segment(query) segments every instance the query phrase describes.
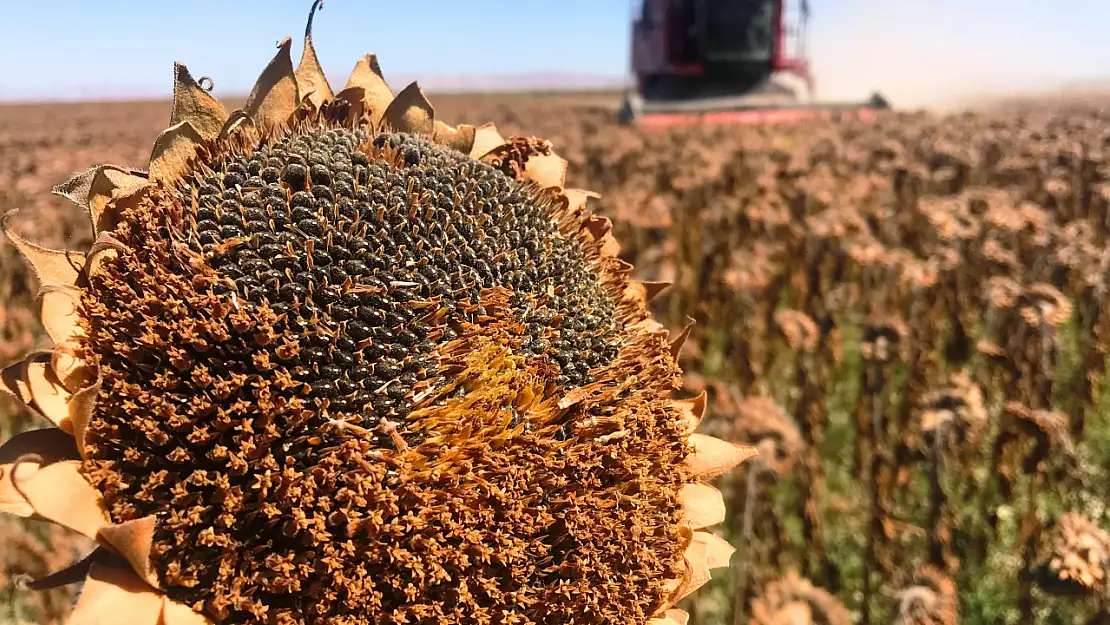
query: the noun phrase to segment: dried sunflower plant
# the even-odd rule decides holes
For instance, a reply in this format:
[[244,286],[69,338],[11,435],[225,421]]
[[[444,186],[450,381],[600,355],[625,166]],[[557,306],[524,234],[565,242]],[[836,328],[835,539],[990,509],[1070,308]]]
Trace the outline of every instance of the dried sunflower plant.
[[564,188],[567,163],[538,137],[501,137],[494,126],[445,125],[415,83],[394,94],[372,54],[359,61],[343,90],[332,92],[313,49],[311,26],[310,13],[301,63],[294,69],[287,37],[239,110],[229,112],[177,64],[170,126],[156,139],[147,169],[102,164],[55,189],[87,210],[96,238],[88,251],[46,249],[20,236],[5,218],[4,231],[38,276],[41,319],[54,345],[4,369],[4,388],[54,426],[16,435],[2,443],[0,510],[69,528],[97,542],[94,552],[69,567],[24,583],[29,592],[67,583],[83,584],[70,622],[177,625],[207,623],[686,623],[676,604],[729,564],[732,547],[705,529],[725,519],[724,498],[706,482],[755,454],[752,448],[695,433],[705,401],[672,399],[681,382],[675,342],[645,308],[659,286],[633,281],[606,220],[587,211],[588,191]]

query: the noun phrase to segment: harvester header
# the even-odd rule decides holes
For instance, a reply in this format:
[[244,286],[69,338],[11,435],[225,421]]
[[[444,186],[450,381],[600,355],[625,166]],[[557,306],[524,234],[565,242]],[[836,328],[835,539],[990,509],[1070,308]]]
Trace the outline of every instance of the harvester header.
[[668,127],[693,123],[781,123],[813,118],[872,117],[876,111],[891,108],[887,100],[877,93],[860,102],[815,102],[815,83],[805,49],[806,31],[810,12],[807,0],[640,0],[632,27],[631,62],[636,84],[627,95],[621,113],[621,120],[649,128]]

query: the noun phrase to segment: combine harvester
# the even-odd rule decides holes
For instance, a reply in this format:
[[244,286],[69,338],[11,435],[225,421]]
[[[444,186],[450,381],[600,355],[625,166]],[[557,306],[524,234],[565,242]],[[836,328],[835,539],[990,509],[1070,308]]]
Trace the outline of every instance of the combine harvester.
[[806,0],[796,6],[792,0],[643,0],[632,30],[631,63],[636,89],[626,95],[620,114],[621,121],[650,129],[702,123],[723,124],[758,124],[792,122],[814,118],[873,117],[876,111],[890,108],[888,101],[876,92],[864,102],[814,102],[814,82],[805,53],[805,31],[810,11]]

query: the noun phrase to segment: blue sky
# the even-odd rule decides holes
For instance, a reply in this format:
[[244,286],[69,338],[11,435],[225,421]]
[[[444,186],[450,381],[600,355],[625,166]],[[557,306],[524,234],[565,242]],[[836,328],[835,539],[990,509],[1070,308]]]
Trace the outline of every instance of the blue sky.
[[[821,95],[850,98],[876,88],[907,103],[980,91],[1031,89],[1039,84],[1110,75],[1110,0],[810,0],[813,14],[810,30],[810,54],[820,81]],[[218,94],[246,93],[283,35],[294,37],[294,58],[299,58],[301,32],[310,2],[303,0],[210,0],[141,2],[137,0],[0,0],[0,100],[151,97],[169,96],[174,60],[185,62],[196,76],[212,76]],[[630,0],[329,0],[314,22],[317,49],[330,77],[341,84],[357,58],[367,52],[378,52],[387,77],[442,81],[442,77],[550,73],[622,76],[627,72]]]

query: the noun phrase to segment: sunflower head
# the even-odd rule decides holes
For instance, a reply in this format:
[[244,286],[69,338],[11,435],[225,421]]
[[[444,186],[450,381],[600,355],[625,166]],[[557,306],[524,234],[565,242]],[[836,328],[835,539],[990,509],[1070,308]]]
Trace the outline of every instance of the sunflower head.
[[1042,539],[1040,547],[1038,577],[1041,586],[1046,592],[1063,596],[1092,596],[1104,602],[1110,599],[1110,534],[1078,512],[1067,512],[1056,521]]
[[841,602],[828,591],[817,587],[794,571],[790,571],[783,577],[769,583],[764,589],[761,595],[752,602],[752,625],[849,625],[852,621],[850,614]]
[[953,581],[935,568],[926,566],[914,571],[912,583],[895,593],[896,607],[897,612],[893,620],[894,625],[956,625],[959,621],[958,599],[955,585]]
[[54,347],[4,369],[3,387],[54,425],[17,436],[0,447],[0,511],[55,522],[97,541],[96,551],[51,580],[85,581],[75,612],[93,620],[124,606],[132,623],[495,622],[577,623],[684,622],[674,605],[729,563],[732,547],[704,529],[724,519],[723,499],[705,481],[753,455],[753,450],[694,433],[706,402],[670,398],[682,379],[675,359],[680,347],[645,309],[660,286],[633,282],[607,221],[587,211],[589,192],[565,188],[566,162],[542,138],[500,136],[494,126],[446,125],[415,83],[394,94],[372,54],[359,61],[342,91],[332,92],[313,50],[310,15],[301,62],[294,68],[287,37],[241,109],[229,112],[177,64],[170,126],[157,138],[147,168],[99,165],[55,189],[87,210],[97,239],[87,251],[45,249],[3,228],[39,276],[41,316]]

